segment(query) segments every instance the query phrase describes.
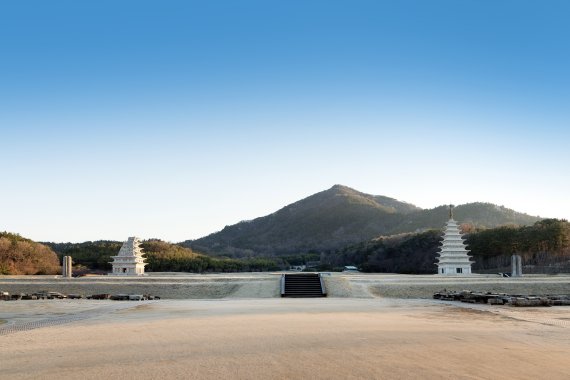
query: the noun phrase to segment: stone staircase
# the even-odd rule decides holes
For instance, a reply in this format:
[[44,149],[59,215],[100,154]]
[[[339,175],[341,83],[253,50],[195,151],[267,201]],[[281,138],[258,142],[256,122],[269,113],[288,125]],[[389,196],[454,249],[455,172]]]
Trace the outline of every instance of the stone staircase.
[[295,274],[283,274],[281,280],[281,296],[284,297],[308,298],[317,297],[326,297],[326,293],[323,281],[319,273],[297,273]]

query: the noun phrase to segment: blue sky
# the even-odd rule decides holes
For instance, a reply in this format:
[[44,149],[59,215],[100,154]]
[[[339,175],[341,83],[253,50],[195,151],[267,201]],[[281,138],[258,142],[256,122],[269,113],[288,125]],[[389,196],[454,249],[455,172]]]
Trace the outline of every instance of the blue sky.
[[487,201],[539,216],[570,218],[570,204],[567,200],[570,122],[570,5],[565,1],[401,1],[96,1],[25,1],[0,4],[0,193],[0,228],[42,241],[123,240],[132,235],[176,241],[200,237],[242,220],[266,215],[291,202],[340,183],[368,193],[386,195],[429,209],[442,204]]

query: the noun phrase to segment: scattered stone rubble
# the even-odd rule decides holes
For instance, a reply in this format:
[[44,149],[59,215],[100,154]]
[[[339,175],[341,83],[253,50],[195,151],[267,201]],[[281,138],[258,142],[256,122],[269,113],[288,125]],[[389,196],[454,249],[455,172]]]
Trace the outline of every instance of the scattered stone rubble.
[[477,303],[493,305],[507,305],[519,307],[529,307],[542,306],[546,307],[553,306],[570,306],[570,295],[514,295],[503,293],[479,292],[475,292],[467,290],[459,291],[448,291],[444,289],[443,291],[434,293],[433,298],[444,301],[458,301],[466,303]]
[[78,294],[68,294],[68,295],[52,291],[41,291],[33,293],[16,293],[12,294],[0,291],[0,301],[32,300],[36,300],[47,299],[51,300],[56,299],[79,299],[108,300],[131,301],[157,300],[161,297],[147,294],[119,294],[115,295],[107,294],[97,294],[85,296]]

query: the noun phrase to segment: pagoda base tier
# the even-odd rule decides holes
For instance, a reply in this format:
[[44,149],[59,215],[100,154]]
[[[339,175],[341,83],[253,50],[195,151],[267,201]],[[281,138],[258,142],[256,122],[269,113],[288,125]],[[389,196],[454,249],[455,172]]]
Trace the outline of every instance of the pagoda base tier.
[[438,272],[439,275],[456,276],[468,275],[472,274],[471,269],[471,265],[439,265]]

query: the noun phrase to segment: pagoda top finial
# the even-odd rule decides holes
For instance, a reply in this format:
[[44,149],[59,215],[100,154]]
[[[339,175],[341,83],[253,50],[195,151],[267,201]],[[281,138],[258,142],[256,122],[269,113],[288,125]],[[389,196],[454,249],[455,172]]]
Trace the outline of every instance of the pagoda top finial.
[[452,219],[453,219],[453,209],[454,205],[450,204],[449,207],[449,218]]

